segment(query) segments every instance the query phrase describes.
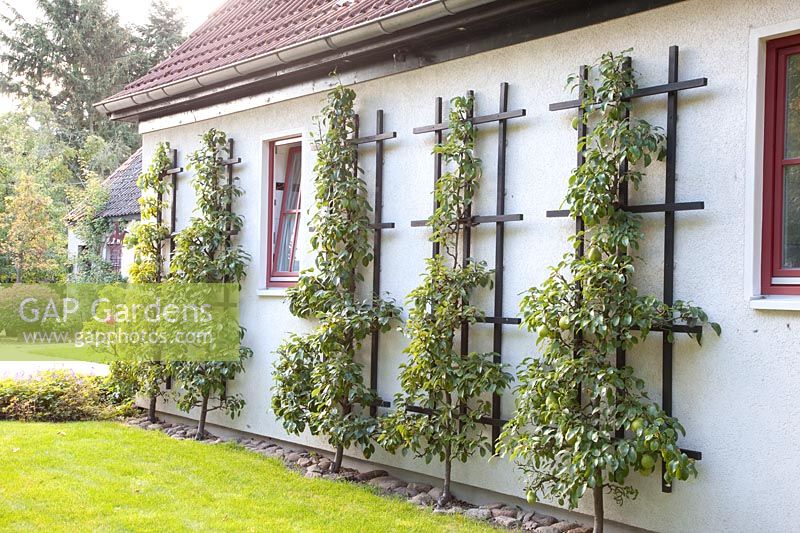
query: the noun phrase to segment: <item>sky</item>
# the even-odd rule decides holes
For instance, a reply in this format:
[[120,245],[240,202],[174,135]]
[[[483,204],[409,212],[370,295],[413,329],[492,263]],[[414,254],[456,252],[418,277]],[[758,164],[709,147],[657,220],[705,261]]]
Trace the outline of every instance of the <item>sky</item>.
[[[223,4],[225,0],[166,0],[169,4],[178,8],[186,23],[185,30],[187,34],[194,30],[218,7]],[[143,24],[146,20],[152,0],[106,0],[109,9],[118,13],[122,24]],[[28,20],[35,20],[37,16],[36,3],[31,0],[24,0],[16,2],[11,2],[18,11]],[[14,110],[16,106],[13,101],[3,95],[0,95],[0,112],[6,112]],[[7,9],[4,3],[0,3],[0,11],[5,13]]]

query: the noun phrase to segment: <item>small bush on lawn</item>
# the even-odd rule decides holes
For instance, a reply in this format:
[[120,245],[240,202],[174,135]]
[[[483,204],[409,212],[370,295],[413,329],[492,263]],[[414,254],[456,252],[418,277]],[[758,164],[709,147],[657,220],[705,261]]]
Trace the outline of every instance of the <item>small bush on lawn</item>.
[[132,409],[131,399],[120,396],[116,391],[113,383],[107,377],[79,375],[69,371],[47,371],[23,380],[6,379],[0,380],[0,420],[41,421],[56,422],[107,419],[126,414]]

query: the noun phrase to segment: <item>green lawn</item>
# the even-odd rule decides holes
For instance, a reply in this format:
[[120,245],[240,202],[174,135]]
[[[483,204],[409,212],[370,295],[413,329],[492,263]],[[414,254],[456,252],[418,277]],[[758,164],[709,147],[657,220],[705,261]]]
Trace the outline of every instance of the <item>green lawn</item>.
[[162,433],[131,428],[112,422],[94,422],[61,424],[0,422],[0,531],[160,531],[248,531],[271,532],[300,531],[487,531],[486,526],[458,516],[438,516],[402,501],[378,496],[365,487],[339,482],[307,479],[287,469],[279,462],[230,445],[212,445],[172,439]]

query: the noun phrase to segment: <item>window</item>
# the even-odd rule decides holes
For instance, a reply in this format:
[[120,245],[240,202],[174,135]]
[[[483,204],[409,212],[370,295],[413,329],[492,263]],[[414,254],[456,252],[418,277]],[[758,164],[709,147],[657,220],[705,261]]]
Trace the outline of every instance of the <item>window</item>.
[[762,294],[791,294],[800,295],[800,34],[767,42],[766,62],[764,162],[762,261]]
[[115,222],[113,230],[106,241],[107,255],[107,260],[111,263],[113,271],[117,273],[121,273],[122,251],[122,245],[125,235],[125,231],[120,228],[119,222]]
[[269,142],[269,197],[267,263],[267,287],[284,287],[292,285],[297,281],[300,267],[296,252],[297,237],[300,217],[301,201],[300,187],[301,183],[301,142],[296,138]]

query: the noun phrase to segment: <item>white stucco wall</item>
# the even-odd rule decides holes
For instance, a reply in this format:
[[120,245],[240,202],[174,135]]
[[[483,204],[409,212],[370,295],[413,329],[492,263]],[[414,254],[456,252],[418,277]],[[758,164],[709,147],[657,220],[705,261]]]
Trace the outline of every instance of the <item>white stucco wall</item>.
[[[515,315],[520,293],[545,279],[548,268],[565,252],[572,225],[567,219],[545,219],[545,211],[560,206],[567,177],[576,160],[570,112],[549,113],[548,103],[569,99],[563,88],[567,75],[607,50],[633,49],[634,64],[644,85],[666,83],[667,47],[676,43],[681,49],[680,79],[708,76],[708,87],[681,93],[679,107],[677,201],[705,200],[706,210],[677,214],[675,297],[700,304],[724,328],[721,339],[708,332],[702,349],[686,338],[675,343],[674,411],[688,431],[681,445],[704,452],[697,480],[676,485],[672,494],[661,494],[658,476],[631,478],[641,496],[621,508],[607,502],[608,518],[657,531],[784,530],[800,523],[796,482],[800,477],[800,342],[800,311],[765,311],[751,308],[745,281],[745,251],[747,150],[748,128],[748,59],[753,29],[796,19],[800,31],[800,4],[795,1],[697,0],[355,86],[364,135],[374,131],[374,110],[384,108],[387,129],[398,131],[397,139],[385,143],[384,220],[397,223],[383,235],[383,287],[400,301],[417,284],[430,248],[425,228],[410,228],[409,221],[429,216],[433,135],[412,135],[412,128],[433,122],[433,99],[476,90],[478,114],[496,112],[500,81],[510,82],[510,109],[526,107],[529,116],[509,122],[506,212],[524,214],[524,222],[506,224],[506,315]],[[243,162],[236,170],[245,193],[234,208],[246,219],[239,241],[254,257],[243,289],[241,317],[248,331],[245,340],[256,354],[230,388],[245,395],[248,403],[241,417],[232,422],[213,412],[210,420],[241,430],[318,446],[316,438],[287,436],[269,410],[273,351],[287,332],[308,330],[310,324],[292,317],[280,294],[263,290],[266,195],[262,140],[303,131],[303,195],[309,205],[314,157],[308,138],[323,95],[319,93],[231,114],[222,105],[210,111],[217,118],[191,123],[191,114],[180,116],[183,125],[152,131],[170,120],[142,124],[145,162],[158,141],[170,141],[183,165],[204,131],[215,126],[232,137]],[[454,480],[511,495],[523,496],[518,471],[505,461],[475,458],[467,465],[455,465]],[[645,215],[648,239],[636,281],[643,291],[661,294],[662,215]],[[491,215],[494,205],[495,125],[481,126],[477,152],[484,162],[484,179],[474,212]],[[395,370],[403,358],[404,339],[394,331],[381,339],[380,393],[388,398],[399,391]],[[653,386],[652,398],[660,399],[660,338],[656,335],[627,358]],[[505,329],[503,360],[513,366],[535,351],[533,336],[509,326]],[[632,202],[660,201],[663,190],[663,166],[653,166],[642,190],[632,194]],[[378,452],[375,461],[439,476],[441,466]],[[637,114],[664,126],[665,95],[637,102]],[[485,226],[475,230],[474,256],[493,261],[493,227]],[[193,203],[189,173],[179,177],[179,228],[186,224]],[[491,349],[491,325],[473,327],[473,348]],[[373,181],[372,152],[365,147],[362,158],[368,184]],[[503,416],[510,416],[514,402],[510,393],[504,396]],[[307,233],[304,226],[299,237],[307,254]],[[490,311],[490,293],[481,296]]]

